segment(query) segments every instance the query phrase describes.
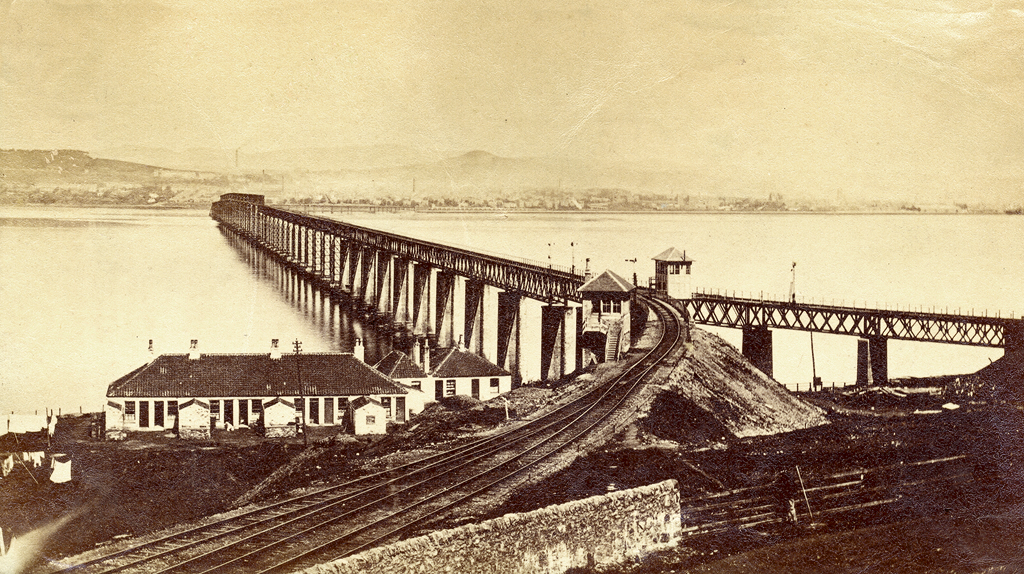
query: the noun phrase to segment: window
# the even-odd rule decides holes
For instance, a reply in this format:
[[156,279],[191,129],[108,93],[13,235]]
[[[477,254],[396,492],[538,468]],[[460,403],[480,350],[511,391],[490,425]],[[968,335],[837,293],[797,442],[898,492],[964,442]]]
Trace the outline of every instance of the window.
[[178,416],[178,401],[167,401],[167,416]]
[[414,389],[418,390],[422,390],[421,387],[421,381],[411,381],[410,386]]
[[319,399],[315,398],[309,398],[309,420],[310,424],[319,424],[320,420],[319,403]]
[[456,393],[456,380],[446,380],[445,383],[445,396],[454,396]]
[[140,428],[147,428],[150,426],[149,421],[149,401],[139,401],[139,424]]
[[620,313],[622,312],[621,305],[622,301],[614,300],[616,301],[612,301],[612,313]]
[[134,422],[136,419],[136,405],[135,401],[126,401],[124,413],[126,421]]
[[262,399],[253,399],[251,403],[251,410],[254,416],[258,413],[262,412]]
[[366,424],[369,425],[375,425],[375,416],[373,415],[367,415],[366,418]]
[[211,418],[215,418],[220,421],[220,400],[210,400],[210,410]]
[[160,427],[164,426],[164,401],[154,401],[154,426]]
[[669,274],[674,275],[678,275],[680,270],[678,265],[670,265],[669,264],[668,269]]
[[443,398],[444,394],[444,387],[443,389],[444,381],[442,380],[435,380],[435,400],[439,400],[439,399]]
[[338,411],[340,412],[348,409],[348,399],[345,397],[340,397],[337,399]]
[[691,273],[691,269],[689,265],[685,266],[685,273],[686,275],[690,275]]
[[471,394],[472,398],[479,399],[480,397],[480,379],[471,379]]
[[492,390],[497,391],[500,387],[500,382],[499,378],[491,378],[489,383]]
[[391,408],[391,397],[381,397],[381,403],[384,408],[385,412],[385,416],[388,420],[392,417]]

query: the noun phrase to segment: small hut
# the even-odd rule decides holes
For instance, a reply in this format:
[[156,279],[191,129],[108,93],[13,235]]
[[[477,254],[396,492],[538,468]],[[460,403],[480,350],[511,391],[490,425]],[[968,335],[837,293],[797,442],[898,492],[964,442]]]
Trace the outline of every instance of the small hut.
[[264,435],[269,438],[280,437],[297,437],[296,409],[293,402],[277,397],[262,404]]
[[386,434],[386,412],[381,402],[362,396],[349,403],[349,415],[354,435],[377,434]]
[[198,399],[189,399],[179,404],[178,415],[179,437],[183,439],[200,440],[209,439],[211,435],[210,404]]

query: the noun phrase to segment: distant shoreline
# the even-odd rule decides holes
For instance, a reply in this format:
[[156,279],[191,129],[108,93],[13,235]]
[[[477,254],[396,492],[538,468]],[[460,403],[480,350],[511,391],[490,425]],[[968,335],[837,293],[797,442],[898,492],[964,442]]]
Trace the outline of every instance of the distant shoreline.
[[[353,210],[347,205],[329,204],[266,204],[270,207],[293,210],[313,215],[323,212],[370,212],[369,209],[378,208],[377,213],[396,213],[409,212],[421,214],[493,214],[520,215],[524,214],[609,215],[653,214],[664,215],[750,215],[754,214],[769,215],[902,215],[909,216],[932,215],[967,216],[974,215],[1021,215],[996,209],[972,211],[887,210],[691,210],[669,209],[605,210],[576,209],[569,210],[521,208],[515,209],[482,207],[478,208],[430,208],[426,209],[395,206],[360,205]],[[207,210],[213,203],[160,205],[140,204],[111,204],[60,202],[56,203],[0,203],[0,207],[29,208],[107,208],[163,211],[180,210]]]

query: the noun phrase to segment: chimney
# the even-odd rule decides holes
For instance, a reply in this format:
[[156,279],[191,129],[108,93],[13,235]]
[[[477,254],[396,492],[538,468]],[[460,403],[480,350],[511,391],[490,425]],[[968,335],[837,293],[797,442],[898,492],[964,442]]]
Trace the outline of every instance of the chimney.
[[425,340],[424,342],[422,355],[423,359],[423,369],[425,373],[429,374],[431,367],[430,348],[429,341]]
[[585,282],[590,280],[593,276],[590,267],[590,258],[586,258],[585,262],[584,279]]
[[365,351],[362,340],[361,338],[356,338],[353,350],[353,354],[356,358],[362,362],[365,362]]
[[149,339],[148,344],[148,351],[151,357],[155,354],[154,347],[154,341],[153,339]]
[[466,350],[464,344],[462,335],[460,335],[458,341],[457,348],[460,352],[464,352]]
[[279,339],[271,339],[271,345],[270,358],[273,360],[280,360],[282,356],[281,350],[279,348]]
[[192,339],[190,343],[190,348],[188,356],[189,360],[197,360],[200,358],[200,354],[198,350],[198,340]]
[[411,359],[413,363],[419,365],[421,362],[421,356],[422,342],[419,338],[413,342],[411,352],[412,350],[412,355]]

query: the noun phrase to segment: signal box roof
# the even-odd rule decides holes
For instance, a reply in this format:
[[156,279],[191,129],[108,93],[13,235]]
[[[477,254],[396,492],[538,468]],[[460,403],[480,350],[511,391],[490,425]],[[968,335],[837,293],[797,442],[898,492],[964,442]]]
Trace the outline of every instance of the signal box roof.
[[684,251],[682,253],[677,249],[672,247],[652,258],[653,260],[657,261],[680,262],[688,264],[694,261],[686,256]]
[[610,270],[607,270],[588,281],[577,290],[582,293],[628,293],[634,290],[635,286]]

